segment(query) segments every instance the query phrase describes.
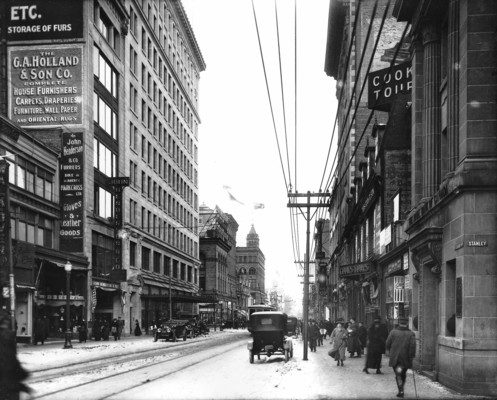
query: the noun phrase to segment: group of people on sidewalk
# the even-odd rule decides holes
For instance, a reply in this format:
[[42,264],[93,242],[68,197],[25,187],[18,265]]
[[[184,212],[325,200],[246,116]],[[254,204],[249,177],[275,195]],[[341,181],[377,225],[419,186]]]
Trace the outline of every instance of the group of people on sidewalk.
[[332,346],[328,353],[337,363],[337,366],[344,366],[345,355],[348,350],[350,359],[356,357],[360,358],[366,347],[366,358],[363,372],[369,375],[369,369],[375,369],[377,374],[381,374],[381,363],[383,354],[389,354],[389,366],[393,368],[398,390],[397,397],[404,398],[404,388],[407,370],[412,368],[412,361],[416,353],[416,347],[415,334],[408,327],[408,319],[399,317],[399,325],[389,333],[386,325],[382,323],[380,317],[375,317],[372,325],[367,329],[360,324],[356,324],[355,319],[351,318],[348,323],[337,322],[336,326],[330,334],[330,342]]

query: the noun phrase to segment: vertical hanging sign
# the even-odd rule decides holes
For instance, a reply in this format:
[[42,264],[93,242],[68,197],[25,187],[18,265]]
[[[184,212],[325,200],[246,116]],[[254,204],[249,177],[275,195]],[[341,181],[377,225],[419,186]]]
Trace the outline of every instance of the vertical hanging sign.
[[64,251],[73,252],[83,252],[83,239],[84,235],[83,218],[83,132],[64,132],[62,138],[62,148],[60,182],[60,195],[62,211],[62,216],[60,224],[60,249]]
[[113,177],[108,179],[108,183],[114,190],[115,197],[114,198],[114,262],[111,275],[112,279],[116,281],[122,281],[126,280],[125,270],[123,273],[117,272],[122,270],[122,239],[119,234],[119,231],[122,227],[123,212],[122,201],[122,194],[125,187],[129,185],[129,177]]

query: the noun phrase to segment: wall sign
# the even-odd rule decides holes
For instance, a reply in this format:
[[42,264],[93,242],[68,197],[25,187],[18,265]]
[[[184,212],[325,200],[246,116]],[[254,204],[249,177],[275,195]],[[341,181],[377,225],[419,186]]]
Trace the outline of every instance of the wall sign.
[[397,94],[410,92],[412,88],[412,69],[410,61],[400,64],[373,72],[368,75],[368,108],[377,110],[388,111],[394,99]]
[[61,250],[71,252],[83,252],[83,246],[84,229],[83,224],[83,167],[84,163],[83,140],[83,132],[64,132],[62,138],[62,153],[60,165],[61,170],[60,179],[60,195],[62,211],[62,218],[60,224],[60,246]]
[[48,46],[46,47],[35,47],[13,48],[9,49],[9,116],[15,123],[23,127],[43,126],[78,125],[82,124],[82,60],[83,50],[81,46]]
[[371,266],[369,262],[365,262],[367,263],[360,263],[345,265],[339,267],[339,276],[341,277],[358,275],[367,273],[371,272]]
[[67,0],[9,0],[7,8],[7,41],[23,41],[83,38],[83,13],[82,0],[70,0],[70,8]]

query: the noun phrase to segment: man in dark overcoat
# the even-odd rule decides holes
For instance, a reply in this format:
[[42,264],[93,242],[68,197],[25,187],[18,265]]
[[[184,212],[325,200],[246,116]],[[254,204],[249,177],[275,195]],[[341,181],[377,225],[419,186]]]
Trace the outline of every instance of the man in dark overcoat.
[[22,382],[27,378],[29,374],[22,366],[17,358],[16,335],[10,328],[11,324],[10,317],[7,313],[0,311],[0,399],[5,400],[19,400],[21,392],[31,393],[31,389]]
[[389,355],[390,359],[389,364],[393,369],[395,373],[396,382],[398,387],[397,397],[404,398],[404,385],[405,383],[407,370],[412,367],[412,361],[416,353],[416,343],[415,334],[408,327],[408,318],[399,318],[399,325],[396,329],[392,330],[388,336],[386,343],[386,350],[389,351]]
[[367,333],[367,350],[366,361],[365,366],[363,370],[366,374],[370,374],[368,370],[370,368],[376,369],[376,374],[382,374],[381,370],[381,366],[382,354],[385,353],[385,346],[386,340],[388,336],[388,331],[386,330],[379,317],[375,317],[372,325],[368,328]]

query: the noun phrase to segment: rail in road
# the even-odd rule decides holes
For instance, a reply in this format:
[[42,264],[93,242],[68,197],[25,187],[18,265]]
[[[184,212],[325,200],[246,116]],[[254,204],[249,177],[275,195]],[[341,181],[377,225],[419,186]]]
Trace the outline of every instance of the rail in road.
[[[239,346],[251,336],[245,330],[239,333],[220,336],[198,338],[188,341],[170,342],[168,346],[160,346],[159,342],[156,349],[147,349],[135,351],[130,354],[117,354],[100,359],[73,362],[69,365],[59,366],[31,371],[32,375],[26,383],[35,389],[33,399],[64,399],[73,398],[94,400],[96,393],[90,389],[96,382],[100,382],[98,398],[103,399],[140,386],[144,383],[163,378],[197,363],[224,353],[230,349]],[[193,356],[196,361],[189,357],[187,362],[183,361],[188,356]],[[134,361],[137,366],[132,366]],[[89,397],[84,397],[87,392]]]

